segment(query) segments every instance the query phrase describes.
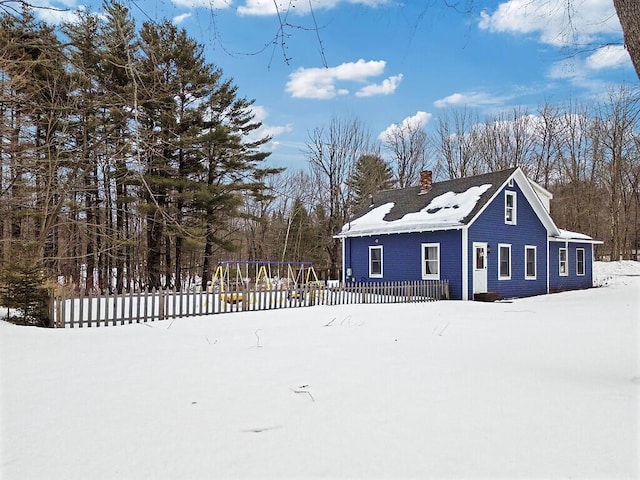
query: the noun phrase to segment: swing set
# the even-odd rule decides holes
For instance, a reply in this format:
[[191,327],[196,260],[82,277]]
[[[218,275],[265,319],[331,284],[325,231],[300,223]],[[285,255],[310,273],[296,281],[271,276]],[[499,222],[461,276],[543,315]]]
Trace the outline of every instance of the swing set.
[[218,293],[222,302],[237,303],[243,300],[243,291],[253,290],[257,291],[268,292],[278,289],[287,289],[289,298],[300,298],[302,289],[305,285],[314,284],[321,287],[320,281],[311,262],[252,261],[219,261],[212,278],[208,291]]

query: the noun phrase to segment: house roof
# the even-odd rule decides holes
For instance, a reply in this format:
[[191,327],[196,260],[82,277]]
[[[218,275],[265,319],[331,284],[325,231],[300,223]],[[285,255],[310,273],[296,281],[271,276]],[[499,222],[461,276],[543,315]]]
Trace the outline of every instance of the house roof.
[[457,228],[469,224],[511,176],[519,169],[515,167],[497,172],[433,183],[431,188],[426,193],[420,193],[420,187],[411,187],[380,192],[374,196],[372,203],[369,207],[357,213],[342,229],[338,237],[360,236],[384,233],[399,233]]

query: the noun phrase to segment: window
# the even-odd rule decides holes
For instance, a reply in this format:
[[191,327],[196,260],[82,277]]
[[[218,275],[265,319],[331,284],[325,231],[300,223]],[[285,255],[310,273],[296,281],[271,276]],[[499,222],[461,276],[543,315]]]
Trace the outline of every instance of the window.
[[428,244],[422,244],[422,279],[427,280],[439,280],[440,278],[439,260],[440,256],[439,252],[440,248],[440,245],[436,243],[432,243]]
[[377,278],[381,278],[383,275],[383,246],[369,246],[369,277]]
[[511,279],[511,245],[505,244],[498,244],[498,280],[507,280]]
[[577,248],[576,251],[576,274],[579,276],[584,276],[585,274],[585,252],[584,248]]
[[567,248],[560,248],[559,251],[559,275],[562,276],[567,276],[568,274],[567,250]]
[[486,264],[485,262],[486,258],[485,253],[486,255],[486,247],[476,247],[475,250],[475,269],[478,270],[482,270],[486,268]]
[[509,224],[516,225],[516,218],[517,214],[516,207],[516,192],[512,191],[505,191],[505,224]]
[[531,279],[535,280],[537,276],[536,273],[536,266],[537,246],[525,246],[525,279]]

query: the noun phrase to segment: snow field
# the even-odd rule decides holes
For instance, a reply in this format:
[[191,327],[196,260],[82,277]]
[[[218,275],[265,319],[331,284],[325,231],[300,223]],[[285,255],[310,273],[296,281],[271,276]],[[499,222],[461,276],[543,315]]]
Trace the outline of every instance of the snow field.
[[351,305],[240,313],[93,329],[37,329],[0,323],[1,479],[383,478],[637,478],[640,474],[638,449],[640,375],[639,338],[640,278],[612,277],[608,287],[529,298],[506,303],[443,302],[396,305]]

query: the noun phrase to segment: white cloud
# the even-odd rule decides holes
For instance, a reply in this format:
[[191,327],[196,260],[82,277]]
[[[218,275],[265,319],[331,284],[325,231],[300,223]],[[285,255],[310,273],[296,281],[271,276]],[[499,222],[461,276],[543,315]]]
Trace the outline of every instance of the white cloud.
[[489,94],[481,92],[469,92],[467,93],[456,93],[435,101],[434,106],[438,108],[443,108],[449,106],[468,106],[472,107],[477,106],[485,106],[501,104],[507,99],[503,96],[493,96]]
[[[247,0],[243,5],[239,6],[237,10],[240,15],[249,15],[262,16],[273,15],[289,11],[301,15],[307,15],[310,11],[310,2],[306,0],[302,1],[264,0]],[[391,0],[315,0],[312,3],[314,11],[329,10],[334,8],[342,3],[357,4],[373,8],[390,3]],[[189,1],[187,0],[178,0],[181,1]]]
[[267,109],[262,106],[258,105],[252,105],[251,110],[252,113],[254,117],[254,121],[263,122],[268,115]]
[[[385,71],[386,61],[366,61],[361,59],[356,62],[348,62],[335,67],[325,68],[301,68],[292,73],[286,87],[286,91],[291,93],[292,97],[305,98],[327,99],[348,94],[349,90],[337,86],[337,82],[365,82],[371,77],[379,76]],[[396,88],[392,85],[394,76],[384,81],[389,83],[385,89]],[[388,91],[379,91],[365,96],[383,93],[388,94]],[[395,82],[399,82],[399,78]]]
[[392,76],[386,79],[380,84],[374,84],[368,85],[359,90],[355,95],[359,97],[367,97],[377,95],[388,95],[394,93],[402,79],[404,75],[400,74],[398,75]]
[[393,138],[400,136],[405,132],[411,131],[415,131],[424,127],[433,115],[423,111],[418,111],[415,115],[405,118],[400,125],[392,124],[379,134],[378,138],[382,141],[386,141]]
[[585,71],[584,64],[576,59],[572,59],[570,60],[562,60],[552,64],[547,74],[548,77],[555,80],[567,79],[585,76]]
[[[289,133],[293,131],[293,126],[290,124],[283,126],[272,126],[264,125],[258,130],[260,137],[269,136],[274,138],[284,133]],[[278,143],[277,141],[273,143]]]
[[551,66],[547,74],[548,78],[555,79],[568,80],[573,84],[589,90],[597,91],[602,88],[602,82],[593,77],[593,72],[609,68],[632,67],[630,56],[623,46],[606,46],[598,49],[592,54],[585,58],[574,57],[556,62]]
[[60,24],[64,22],[72,23],[77,21],[77,11],[86,8],[83,6],[78,6],[75,0],[33,0],[28,3],[34,7],[33,12],[39,19],[50,24]]
[[[261,122],[262,126],[258,129],[252,132],[250,136],[251,141],[268,136],[274,138],[284,133],[287,133],[293,131],[293,126],[289,124],[282,126],[267,125],[264,120],[269,116],[267,109],[259,105],[254,105],[250,108],[256,122]],[[271,144],[277,143],[272,140]]]
[[175,16],[173,19],[173,23],[175,24],[179,24],[181,23],[188,18],[192,16],[191,15],[190,13],[186,13]]
[[583,0],[579,2],[574,1],[569,8],[567,0],[509,0],[500,4],[493,13],[482,12],[479,23],[479,28],[493,32],[504,32],[516,34],[524,34],[539,33],[539,39],[542,43],[558,46],[565,46],[580,43],[588,43],[603,35],[621,35],[621,28],[613,4],[611,0]]
[[172,3],[177,6],[190,9],[197,8],[220,9],[226,9],[231,7],[234,1],[230,0],[172,0]]
[[621,45],[615,45],[613,46],[607,46],[600,48],[586,59],[586,63],[589,68],[593,70],[599,70],[605,68],[614,68],[627,65],[631,65],[631,60],[627,50]]

